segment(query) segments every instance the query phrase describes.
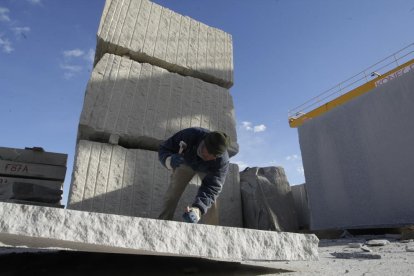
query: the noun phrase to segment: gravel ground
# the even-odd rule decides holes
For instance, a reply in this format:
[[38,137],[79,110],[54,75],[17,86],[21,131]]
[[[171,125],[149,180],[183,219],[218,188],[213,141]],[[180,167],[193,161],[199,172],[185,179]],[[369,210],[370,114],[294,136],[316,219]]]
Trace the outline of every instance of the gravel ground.
[[[372,246],[364,245],[368,241],[374,239],[379,239],[384,240],[383,237],[368,236],[351,239],[320,240],[319,247],[319,261],[295,261],[289,262],[267,263],[266,266],[276,268],[292,271],[292,272],[283,273],[283,275],[377,275],[414,275],[414,251],[414,240],[410,240],[400,241],[395,239],[385,238],[390,242],[382,246]],[[373,252],[367,252],[360,248],[351,248],[358,244],[364,246],[364,250],[370,250]],[[266,274],[269,275],[277,275],[275,274]]]

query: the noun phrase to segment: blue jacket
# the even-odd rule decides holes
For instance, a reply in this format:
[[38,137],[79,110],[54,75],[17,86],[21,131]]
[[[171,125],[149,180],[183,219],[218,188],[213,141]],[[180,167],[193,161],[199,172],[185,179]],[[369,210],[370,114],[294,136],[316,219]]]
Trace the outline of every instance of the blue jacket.
[[182,154],[186,165],[190,166],[194,171],[207,173],[203,179],[195,200],[192,206],[199,208],[202,214],[205,214],[217,198],[222,189],[229,167],[229,157],[227,151],[220,157],[210,161],[205,161],[197,155],[197,150],[200,143],[210,131],[202,128],[188,128],[180,131],[162,143],[159,149],[159,161],[165,166],[166,159],[171,155],[179,152],[179,145],[180,141],[184,141],[188,145]]

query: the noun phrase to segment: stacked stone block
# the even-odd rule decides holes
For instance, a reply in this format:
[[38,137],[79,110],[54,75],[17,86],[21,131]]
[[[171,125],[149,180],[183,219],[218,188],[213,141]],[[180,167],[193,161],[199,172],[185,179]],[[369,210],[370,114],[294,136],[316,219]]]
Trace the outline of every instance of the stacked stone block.
[[198,78],[204,81],[214,83],[229,89],[233,84],[233,52],[231,35],[215,28],[210,27],[189,17],[181,15],[147,0],[111,0],[106,2],[98,31],[98,39],[95,63],[99,61],[105,53],[113,53],[120,56],[127,55],[140,62],[150,63],[174,72]]
[[[150,218],[157,218],[161,211],[163,199],[169,183],[169,172],[159,163],[157,153],[152,151],[136,149],[126,149],[122,147],[108,144],[81,140],[78,144],[72,182],[72,187],[69,200],[71,209],[81,210]],[[238,166],[232,163],[218,201],[219,211],[219,224],[225,226],[242,227],[242,216]],[[174,219],[179,221],[185,207],[192,204],[202,180],[196,175],[188,185],[178,205]]]
[[67,155],[57,153],[45,152],[40,148],[28,148],[24,149],[6,148],[2,147],[0,150],[0,200],[8,202],[32,204],[58,207],[62,207],[60,203],[62,192],[62,187],[65,176],[66,170]]
[[[233,84],[233,69],[231,36],[222,31],[207,26],[188,17],[182,16],[146,0],[107,0],[104,9],[99,28],[94,68],[86,91],[79,125],[77,151],[68,203],[68,207],[73,209],[151,218],[158,217],[165,192],[168,186],[170,172],[159,163],[157,153],[159,143],[181,130],[190,127],[199,127],[227,132],[231,141],[228,155],[232,156],[238,153],[235,115],[232,97],[228,89]],[[238,165],[231,164],[231,168],[219,198],[219,215],[220,225],[242,227]],[[179,221],[185,206],[192,204],[201,180],[196,176],[188,186],[178,206],[174,219]]]
[[88,85],[80,120],[79,139],[90,140],[103,140],[111,134],[118,135],[126,145],[139,143],[139,148],[152,150],[153,146],[153,139],[164,140],[180,130],[190,127],[199,127],[227,132],[231,140],[230,155],[235,155],[238,151],[235,116],[232,96],[227,89],[192,77],[186,77],[146,63],[141,63],[125,58],[111,54],[105,54],[95,67]]

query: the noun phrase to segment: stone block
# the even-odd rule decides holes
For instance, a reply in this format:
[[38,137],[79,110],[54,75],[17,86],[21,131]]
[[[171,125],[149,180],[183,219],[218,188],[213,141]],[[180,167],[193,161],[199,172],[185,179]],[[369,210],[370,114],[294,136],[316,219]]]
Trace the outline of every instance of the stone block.
[[153,150],[157,148],[156,142],[168,138],[176,132],[187,127],[199,127],[227,132],[231,140],[230,155],[235,155],[238,151],[235,114],[232,96],[227,89],[190,77],[184,77],[175,73],[171,73],[164,69],[145,63],[140,63],[114,55],[106,54],[95,67],[87,87],[79,128],[78,139],[102,141],[107,141],[111,135],[119,135],[120,144],[130,148],[133,143],[137,148]]
[[99,252],[133,254],[211,258],[223,260],[238,261],[314,260],[318,260],[318,238],[314,235],[261,231],[246,229],[176,222],[79,211],[64,209],[5,203],[0,203],[0,214],[12,214],[0,217],[0,242],[8,245],[19,246],[26,246],[36,248],[57,247],[90,252]]
[[297,217],[294,205],[292,193],[283,168],[281,167],[269,167],[261,168],[256,167],[249,168],[240,173],[240,182],[242,198],[244,227],[263,230],[290,231],[298,231]]
[[18,177],[22,177],[40,179],[56,180],[63,181],[65,177],[66,171],[66,167],[62,166],[58,166],[39,164],[9,161],[7,160],[0,160],[0,175],[5,176]]
[[300,145],[302,154],[311,218],[311,230],[362,228],[393,228],[406,225],[414,224],[413,184],[414,174],[412,168],[414,161],[414,122],[413,118],[414,96],[414,71],[410,71],[324,114],[306,122],[298,128]]
[[306,189],[306,185],[304,184],[300,184],[302,185],[297,185],[291,186],[292,195],[294,200],[295,210],[297,215],[298,221],[298,226],[303,229],[309,229],[310,223],[310,213],[308,203]]
[[[152,151],[129,149],[118,146],[81,140],[78,144],[68,202],[68,208],[72,209],[150,218],[157,218],[161,211],[163,198],[169,183],[169,171],[160,164],[157,153]],[[219,211],[219,224],[225,226],[242,227],[241,200],[237,165],[231,164],[229,173],[218,201]],[[201,181],[196,175],[187,187],[179,203],[173,219],[181,222],[181,216],[186,206],[192,204]]]
[[62,193],[61,186],[62,188],[62,182],[58,181],[52,181],[32,179],[23,178],[3,177],[0,176],[0,200],[14,199],[18,200],[37,201],[51,203],[56,203],[60,202]]
[[41,148],[30,148],[20,149],[14,148],[0,147],[0,160],[5,160],[19,162],[41,164],[59,166],[66,166],[67,162],[67,154],[48,152],[43,151]]
[[98,40],[95,61],[95,65],[106,53],[115,54],[119,56],[128,55],[134,60],[152,64],[183,75],[195,77],[207,82],[213,83],[228,89],[233,85],[233,52],[231,35],[223,31],[206,25],[186,16],[181,15],[148,0],[106,0],[98,31]]

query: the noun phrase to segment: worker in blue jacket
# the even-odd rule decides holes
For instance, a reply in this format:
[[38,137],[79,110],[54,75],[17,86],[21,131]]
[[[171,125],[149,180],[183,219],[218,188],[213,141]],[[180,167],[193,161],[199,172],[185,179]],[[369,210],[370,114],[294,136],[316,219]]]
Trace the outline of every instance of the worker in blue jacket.
[[[169,186],[164,199],[164,204],[159,219],[172,220],[174,214],[179,200],[187,185],[194,175],[198,174],[202,182],[195,199],[190,208],[189,205],[183,215],[183,219],[187,222],[196,223],[200,220],[201,216],[206,214],[209,209],[208,214],[217,213],[216,201],[218,196],[222,189],[229,167],[229,158],[227,150],[229,143],[229,138],[224,132],[216,131],[211,131],[201,128],[187,128],[178,132],[161,144],[159,150],[159,160],[166,168],[172,171]],[[214,224],[218,223],[218,217],[215,222],[205,222]]]

